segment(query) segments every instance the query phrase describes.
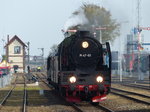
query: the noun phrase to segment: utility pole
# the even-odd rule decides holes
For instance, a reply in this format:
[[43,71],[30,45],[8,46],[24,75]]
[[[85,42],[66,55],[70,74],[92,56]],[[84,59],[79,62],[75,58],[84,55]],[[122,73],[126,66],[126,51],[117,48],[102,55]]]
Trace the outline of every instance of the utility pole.
[[27,45],[28,49],[27,47],[28,55],[28,64],[29,66],[30,58],[30,42],[27,42]]
[[137,34],[138,42],[138,72],[139,80],[142,80],[143,78],[143,74],[141,73],[140,66],[141,62],[140,61],[140,55],[141,55],[140,51],[141,41],[140,43],[141,38],[141,34],[140,25],[140,4],[141,0],[138,0],[137,3],[137,21],[138,35]]
[[122,73],[122,59],[121,46],[122,46],[121,43],[121,35],[119,38],[119,46],[120,44],[119,48],[120,46],[118,53],[118,68],[119,72],[120,76],[119,74],[120,78],[119,76],[120,82],[122,82],[122,76],[123,78]]
[[140,1],[142,0],[138,0],[137,5],[137,24],[139,30],[140,24]]
[[30,42],[27,42],[27,46],[28,56],[28,63],[27,70],[29,74],[30,72],[30,65],[29,67],[30,63]]

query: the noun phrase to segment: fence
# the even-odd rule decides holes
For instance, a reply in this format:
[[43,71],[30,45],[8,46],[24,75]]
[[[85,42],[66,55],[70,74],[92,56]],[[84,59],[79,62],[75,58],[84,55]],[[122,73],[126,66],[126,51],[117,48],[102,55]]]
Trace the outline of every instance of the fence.
[[6,75],[4,75],[0,77],[0,88],[2,88],[10,84],[11,82],[12,75],[10,74]]

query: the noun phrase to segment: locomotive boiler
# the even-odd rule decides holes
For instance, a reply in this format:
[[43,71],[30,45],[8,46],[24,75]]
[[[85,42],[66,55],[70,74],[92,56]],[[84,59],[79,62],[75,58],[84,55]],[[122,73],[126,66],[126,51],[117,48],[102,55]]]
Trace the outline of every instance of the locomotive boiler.
[[66,37],[59,45],[57,51],[53,54],[49,55],[47,59],[47,68],[48,82],[52,85],[65,97],[67,101],[71,102],[90,101],[94,103],[97,103],[106,99],[106,95],[110,92],[111,80],[111,53],[109,43],[102,44],[93,37],[89,31],[77,31],[76,33],[71,35],[71,36]]

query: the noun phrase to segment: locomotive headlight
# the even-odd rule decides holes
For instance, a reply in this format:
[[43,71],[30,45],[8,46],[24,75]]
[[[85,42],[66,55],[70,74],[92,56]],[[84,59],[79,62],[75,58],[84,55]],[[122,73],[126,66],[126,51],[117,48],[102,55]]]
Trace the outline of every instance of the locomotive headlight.
[[85,42],[82,42],[82,47],[84,48],[88,48],[89,44],[87,41],[83,41]]
[[76,77],[75,76],[71,76],[69,79],[70,83],[75,83],[76,81]]
[[97,76],[96,81],[99,83],[103,82],[103,77],[101,76]]

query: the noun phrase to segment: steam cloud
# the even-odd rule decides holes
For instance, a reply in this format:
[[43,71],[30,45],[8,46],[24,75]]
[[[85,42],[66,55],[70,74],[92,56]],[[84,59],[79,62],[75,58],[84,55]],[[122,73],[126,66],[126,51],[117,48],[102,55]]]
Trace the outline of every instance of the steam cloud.
[[85,15],[83,10],[81,8],[79,12],[77,15],[72,15],[66,22],[64,26],[64,30],[65,32],[71,27],[79,25],[83,25],[89,22],[88,21],[88,20]]

